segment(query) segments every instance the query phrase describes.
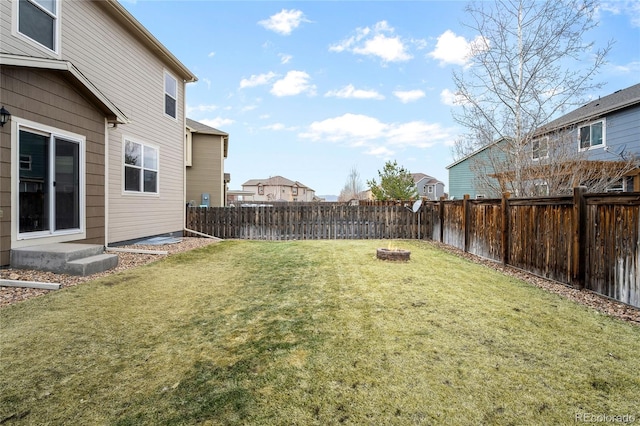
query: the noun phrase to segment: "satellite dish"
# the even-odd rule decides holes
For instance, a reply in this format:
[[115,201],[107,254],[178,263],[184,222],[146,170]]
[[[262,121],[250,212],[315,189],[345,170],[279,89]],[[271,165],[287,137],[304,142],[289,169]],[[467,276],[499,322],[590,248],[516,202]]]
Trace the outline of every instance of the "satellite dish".
[[418,199],[420,200],[415,201],[413,205],[412,210],[415,213],[417,213],[420,208],[422,204],[422,199]]

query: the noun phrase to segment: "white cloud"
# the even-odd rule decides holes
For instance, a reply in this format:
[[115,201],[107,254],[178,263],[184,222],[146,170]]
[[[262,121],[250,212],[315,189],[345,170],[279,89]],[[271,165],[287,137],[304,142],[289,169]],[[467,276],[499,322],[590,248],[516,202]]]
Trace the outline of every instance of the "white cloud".
[[[357,28],[354,35],[336,44],[330,46],[329,50],[335,52],[344,52],[344,51],[367,56],[374,56],[383,60],[383,62],[400,62],[410,60],[413,56],[408,51],[408,42],[403,41],[400,37],[394,34],[394,28],[390,27],[386,21],[380,21],[371,28],[367,27],[363,28]],[[412,42],[419,44],[417,40]]]
[[310,139],[315,141],[326,140],[334,142],[349,142],[350,144],[359,143],[363,141],[381,138],[385,133],[387,126],[375,118],[363,115],[347,113],[341,116],[311,123],[308,129],[305,133],[300,134],[301,137]]
[[448,89],[443,89],[440,94],[440,98],[441,102],[445,105],[452,106],[457,106],[461,105],[465,102],[463,97],[456,93]]
[[335,97],[347,99],[367,99],[382,100],[386,97],[374,90],[369,90],[357,89],[351,84],[350,84],[340,89],[327,92],[324,96],[327,97]]
[[262,85],[268,84],[278,75],[273,72],[268,72],[270,73],[255,75],[251,75],[251,77],[247,79],[243,78],[240,82],[240,89]]
[[395,151],[393,151],[384,146],[377,146],[369,148],[365,153],[367,153],[366,154],[382,158],[388,158],[392,157],[395,153]]
[[265,126],[263,126],[262,129],[274,131],[292,131],[296,129],[295,127],[286,127],[284,124],[280,123],[275,123]]
[[268,30],[275,32],[282,35],[289,35],[303,22],[310,22],[304,16],[302,11],[293,9],[289,10],[283,9],[282,11],[269,17],[268,19],[257,22],[262,26]]
[[316,92],[316,86],[311,84],[310,83],[310,77],[306,72],[300,71],[289,71],[285,77],[275,82],[270,92],[274,95],[279,97],[299,95],[305,92],[313,96]]
[[447,30],[438,37],[436,46],[434,50],[427,55],[440,61],[440,65],[453,64],[464,66],[470,61],[474,49],[482,49],[484,44],[482,36],[478,36],[473,40],[469,42],[463,36],[458,36],[450,30]]
[[417,90],[401,91],[394,91],[393,94],[398,98],[399,98],[402,103],[407,103],[415,101],[422,98],[426,96],[425,92],[421,90],[415,89]]
[[207,85],[207,89],[211,89],[211,80],[207,78],[202,78],[201,81]]
[[199,122],[208,126],[216,128],[221,130],[222,127],[230,125],[234,123],[235,121],[231,119],[219,117],[215,117],[217,118],[199,120]]
[[281,53],[278,55],[280,58],[281,64],[286,64],[290,62],[293,57],[294,56],[290,55]]
[[200,112],[201,113],[206,113],[214,111],[220,108],[216,105],[201,105],[203,104],[195,106],[187,105],[186,110],[186,114],[189,115]]
[[390,147],[403,148],[411,147],[424,149],[439,144],[443,144],[452,138],[452,129],[445,128],[437,123],[429,123],[422,121],[414,121],[403,123],[384,123],[373,117],[364,115],[347,113],[341,116],[311,123],[305,131],[299,134],[301,138],[316,141],[324,141],[336,143],[342,143],[352,147],[364,147],[367,153],[374,155],[381,155],[391,152]]
[[631,74],[633,73],[637,75],[640,74],[640,61],[633,61],[626,64],[618,65],[612,64],[608,64],[606,67],[610,69],[612,73],[621,74]]
[[599,10],[605,11],[611,13],[615,15],[623,14],[628,16],[633,27],[640,27],[640,3],[636,0],[631,0],[619,1],[621,0],[613,2],[604,2],[599,5]]
[[207,56],[210,58],[214,57],[216,53],[212,51],[213,52],[210,52]]

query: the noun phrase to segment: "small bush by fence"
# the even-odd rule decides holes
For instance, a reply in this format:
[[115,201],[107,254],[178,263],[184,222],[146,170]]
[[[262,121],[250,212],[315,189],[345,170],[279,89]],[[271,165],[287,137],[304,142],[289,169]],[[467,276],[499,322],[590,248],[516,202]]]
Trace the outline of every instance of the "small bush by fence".
[[582,188],[576,188],[573,196],[510,199],[507,195],[500,199],[425,201],[417,213],[412,212],[410,202],[350,206],[336,203],[312,203],[265,206],[210,208],[188,207],[186,228],[223,238],[284,240],[293,239],[427,239],[439,241],[476,255],[495,260],[550,279],[596,292],[640,308],[640,193],[586,194]]

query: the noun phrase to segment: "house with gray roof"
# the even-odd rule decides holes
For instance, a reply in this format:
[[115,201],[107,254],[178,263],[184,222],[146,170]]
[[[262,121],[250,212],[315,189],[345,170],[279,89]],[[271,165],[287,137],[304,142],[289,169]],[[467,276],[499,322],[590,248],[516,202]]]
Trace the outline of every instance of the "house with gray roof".
[[[640,191],[640,169],[637,164],[640,157],[640,83],[589,102],[539,128],[534,133],[520,172],[531,177],[532,184],[538,188],[540,195],[565,192],[575,185],[590,185],[592,179],[606,180],[607,176],[611,178],[606,187],[606,191]],[[504,146],[508,144],[508,139],[501,139],[483,147],[447,166],[449,173],[450,197],[461,198],[465,193],[475,197],[500,197],[500,189],[509,186],[504,183],[514,176],[513,166],[505,163]],[[551,180],[557,187],[549,189]]]
[[440,181],[434,177],[427,175],[423,173],[412,173],[412,176],[420,197],[426,198],[430,200],[439,200],[444,194],[444,183]]

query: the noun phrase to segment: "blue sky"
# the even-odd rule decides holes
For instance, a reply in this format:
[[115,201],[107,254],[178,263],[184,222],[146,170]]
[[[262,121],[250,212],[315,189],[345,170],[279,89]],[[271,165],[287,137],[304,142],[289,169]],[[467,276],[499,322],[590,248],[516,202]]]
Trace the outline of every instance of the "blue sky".
[[[352,168],[357,168],[364,186],[367,179],[376,178],[387,160],[394,160],[412,172],[429,174],[448,184],[447,165],[453,162],[451,144],[464,131],[452,120],[452,72],[465,66],[464,58],[469,44],[477,36],[461,23],[466,19],[463,1],[300,1],[294,2],[244,1],[119,0],[124,6],[198,77],[198,82],[187,85],[187,113],[188,117],[229,133],[229,151],[224,171],[231,174],[230,189],[239,189],[248,180],[280,175],[300,182],[315,190],[318,195],[339,194]],[[605,95],[640,82],[640,1],[605,2],[598,12],[599,27],[587,35],[601,47],[609,39],[615,40],[608,62],[596,79],[608,84],[592,97]]]

